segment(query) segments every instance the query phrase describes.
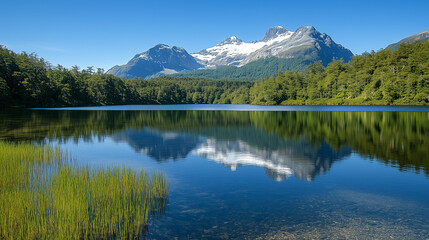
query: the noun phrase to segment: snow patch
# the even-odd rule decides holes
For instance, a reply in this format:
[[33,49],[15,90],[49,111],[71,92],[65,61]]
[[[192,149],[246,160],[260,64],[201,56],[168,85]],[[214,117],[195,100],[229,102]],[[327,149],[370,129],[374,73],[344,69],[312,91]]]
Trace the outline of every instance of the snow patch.
[[[229,38],[220,44],[196,53],[190,54],[199,60],[208,67],[209,65],[213,65],[210,61],[217,60],[220,58],[238,58],[242,57],[242,59],[251,54],[264,47],[268,46],[284,41],[288,39],[292,36],[293,32],[289,31],[279,35],[275,38],[265,41],[258,41],[249,43],[241,41],[237,37],[233,36]],[[233,65],[233,64],[241,61],[237,60],[229,63],[228,65]],[[232,41],[229,43],[224,43],[230,40]]]

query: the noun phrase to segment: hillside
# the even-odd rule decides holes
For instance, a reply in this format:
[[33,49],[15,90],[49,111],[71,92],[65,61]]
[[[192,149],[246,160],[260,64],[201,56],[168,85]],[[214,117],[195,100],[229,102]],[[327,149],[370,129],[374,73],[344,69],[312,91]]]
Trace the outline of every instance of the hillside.
[[294,33],[278,25],[267,30],[264,37],[260,40],[249,42],[245,42],[233,35],[215,46],[202,50],[196,53],[188,54],[185,49],[178,47],[170,47],[166,45],[160,44],[143,53],[135,55],[127,64],[111,68],[107,73],[128,79],[135,78],[143,78],[148,79],[164,75],[179,74],[177,76],[188,76],[215,79],[244,80],[251,81],[274,75],[279,71],[294,70],[301,71],[305,69],[308,64],[319,61],[325,66],[334,59],[342,59],[347,63],[353,56],[353,52],[336,43],[327,34],[321,33],[311,26],[298,28]]
[[160,76],[182,72],[186,72],[198,69],[204,67],[200,64],[182,48],[174,46],[171,47],[164,44],[159,44],[143,53],[135,55],[127,64],[119,66],[115,66],[106,72],[110,74],[128,79],[137,78],[143,78],[147,79]]
[[390,45],[385,48],[393,51],[398,49],[401,43],[411,43],[417,41],[425,41],[429,39],[429,30],[416,34],[413,35],[403,39],[396,43],[390,44]]

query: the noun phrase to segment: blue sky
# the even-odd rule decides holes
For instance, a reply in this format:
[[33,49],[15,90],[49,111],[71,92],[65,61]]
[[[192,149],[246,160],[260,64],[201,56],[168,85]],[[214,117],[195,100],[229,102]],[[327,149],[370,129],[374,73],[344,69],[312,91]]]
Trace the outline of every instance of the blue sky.
[[429,29],[429,0],[398,1],[394,0],[350,1],[276,1],[272,0],[258,1],[203,1],[171,1],[167,0],[149,1],[145,0],[101,1],[86,1],[0,0],[0,44],[16,52],[34,52],[55,65],[60,64],[66,67],[77,65],[84,68],[91,66],[108,69],[114,65],[124,64],[136,54],[142,52],[159,43],[184,47],[190,53],[213,46],[232,35],[248,42],[262,39],[267,29],[279,25],[293,31],[300,26],[314,26],[318,31],[326,33],[336,42],[348,48],[357,55],[367,50],[377,50],[403,38]]

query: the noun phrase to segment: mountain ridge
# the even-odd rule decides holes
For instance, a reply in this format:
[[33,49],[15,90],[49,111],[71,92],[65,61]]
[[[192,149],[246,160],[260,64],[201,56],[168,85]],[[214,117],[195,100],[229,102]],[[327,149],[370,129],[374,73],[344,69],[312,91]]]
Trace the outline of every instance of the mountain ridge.
[[148,78],[177,73],[195,70],[203,67],[201,64],[197,63],[193,57],[187,53],[187,51],[183,48],[175,46],[169,46],[165,44],[157,44],[157,45],[142,53],[135,55],[127,64],[113,67],[107,71],[107,74],[112,74],[119,77],[123,77],[129,79],[137,77]]
[[[196,76],[203,71],[216,69],[220,67],[242,67],[250,63],[262,64],[268,61],[257,61],[268,58],[271,65],[278,63],[280,67],[270,66],[271,71],[264,71],[263,75],[257,75],[258,78],[276,74],[277,71],[294,70],[302,71],[309,63],[321,61],[325,66],[334,59],[338,60],[343,59],[346,63],[353,57],[353,53],[341,45],[334,42],[327,34],[318,32],[313,26],[300,27],[294,32],[293,32],[281,26],[276,26],[267,30],[264,36],[261,40],[250,42],[245,42],[236,36],[229,37],[212,47],[204,49],[198,52],[189,54],[185,49],[175,46],[171,47],[164,44],[159,44],[143,53],[137,54],[126,65],[116,66],[112,67],[107,73],[128,79],[137,77],[141,77],[147,79],[164,75],[175,74],[181,75],[201,69]],[[235,75],[239,74],[250,80],[256,80],[255,75],[244,72],[247,68],[238,70],[231,68]],[[222,77],[214,75],[214,79],[224,78],[233,79],[238,79],[222,73]],[[272,60],[273,56],[279,60]],[[256,66],[260,68],[265,66]]]
[[[353,57],[353,53],[341,45],[334,42],[331,37],[324,33],[321,33],[312,26],[300,27],[294,32],[280,26],[276,26],[267,30],[263,39],[248,43],[244,42],[233,36],[211,48],[204,49],[196,53],[190,54],[200,61],[197,61],[207,68],[212,69],[221,66],[236,66],[241,67],[251,62],[259,59],[268,57],[291,58],[314,51],[324,51],[327,59],[321,59],[324,63],[333,59],[343,59],[346,63]],[[236,41],[226,41],[232,38],[236,39]]]
[[386,49],[394,50],[398,49],[400,44],[403,43],[411,43],[417,41],[424,41],[429,39],[429,30],[428,30],[412,35],[401,40],[399,42],[393,43],[387,46]]

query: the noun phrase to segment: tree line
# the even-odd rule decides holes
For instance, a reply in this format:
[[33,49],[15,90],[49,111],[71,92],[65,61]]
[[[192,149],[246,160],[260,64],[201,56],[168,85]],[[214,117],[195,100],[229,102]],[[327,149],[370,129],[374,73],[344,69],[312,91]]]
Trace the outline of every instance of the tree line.
[[252,104],[265,104],[269,105],[282,104],[327,104],[338,105],[342,104],[357,105],[371,104],[380,105],[427,105],[429,101],[429,41],[424,42],[416,42],[409,44],[402,44],[395,52],[388,49],[377,52],[367,53],[360,56],[355,56],[347,65],[341,61],[333,60],[325,69],[320,62],[312,63],[304,72],[294,72],[288,71],[280,73],[275,77],[266,78],[265,80],[256,82],[251,89],[249,98]]
[[406,44],[402,44],[396,51],[386,50],[355,56],[348,64],[334,59],[325,69],[320,62],[311,63],[303,72],[294,71],[278,72],[276,76],[261,79],[255,82],[227,80],[212,80],[203,78],[166,76],[148,80],[140,79],[127,80],[104,73],[103,69],[95,69],[91,67],[81,70],[77,66],[67,69],[59,65],[54,67],[42,58],[34,54],[22,53],[18,54],[0,45],[0,106],[14,106],[37,107],[105,105],[128,104],[190,104],[245,103],[271,105],[280,104],[331,104],[368,105],[372,104],[387,105],[429,105],[429,41]]
[[310,63],[318,61],[321,59],[315,50],[310,53],[305,55],[292,58],[287,58],[269,57],[256,60],[240,67],[234,66],[219,66],[215,69],[205,69],[197,70],[185,73],[175,74],[174,77],[192,77],[212,79],[223,79],[234,80],[253,81],[274,75],[279,71],[293,70],[298,71],[304,71]]
[[252,83],[240,81],[219,81],[185,77],[181,78],[162,77],[150,80],[138,79],[126,80],[109,74],[105,74],[103,69],[96,70],[92,67],[81,70],[76,66],[68,69],[60,65],[54,67],[42,58],[34,54],[22,53],[18,54],[0,45],[0,106],[50,107],[59,106],[113,105],[120,104],[174,104],[205,103],[209,104],[218,103],[242,103],[249,102],[248,93]]

